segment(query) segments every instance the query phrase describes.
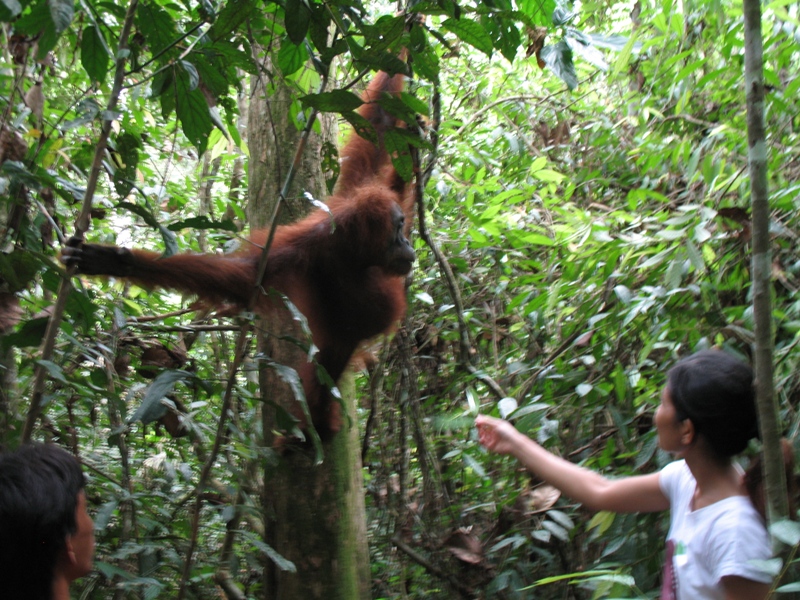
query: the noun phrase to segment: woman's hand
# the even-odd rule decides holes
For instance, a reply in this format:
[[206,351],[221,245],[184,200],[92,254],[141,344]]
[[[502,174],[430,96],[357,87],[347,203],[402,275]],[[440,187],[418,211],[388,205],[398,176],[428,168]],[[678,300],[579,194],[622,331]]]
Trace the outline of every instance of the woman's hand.
[[512,454],[519,444],[518,439],[519,433],[511,423],[505,420],[495,418],[484,415],[479,415],[476,419],[475,423],[478,431],[480,443],[490,451],[500,454]]

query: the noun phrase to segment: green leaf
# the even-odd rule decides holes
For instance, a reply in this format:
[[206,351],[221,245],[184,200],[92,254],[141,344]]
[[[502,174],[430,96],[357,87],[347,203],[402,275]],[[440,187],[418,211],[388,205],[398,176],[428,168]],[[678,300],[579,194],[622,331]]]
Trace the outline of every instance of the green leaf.
[[559,3],[554,10],[552,16],[553,25],[557,27],[562,27],[568,24],[575,17],[575,13],[566,9],[563,4]]
[[52,19],[56,34],[60,35],[64,31],[68,28],[72,21],[74,14],[74,2],[70,0],[48,0]]
[[9,22],[15,19],[22,12],[22,7],[17,0],[0,0],[0,21],[5,22]]
[[304,96],[300,99],[304,106],[311,107],[323,112],[336,112],[344,114],[355,110],[363,104],[362,100],[356,95],[351,92],[344,90],[333,90],[335,91]]
[[550,238],[545,235],[536,233],[524,233],[521,237],[526,244],[540,246],[554,246],[555,243],[554,240]]
[[142,402],[131,417],[127,421],[131,423],[138,421],[146,424],[157,420],[166,414],[169,408],[160,401],[165,397],[172,392],[176,384],[180,382],[186,382],[196,378],[194,374],[181,370],[168,370],[159,374],[148,387]]
[[80,101],[75,108],[77,116],[73,119],[64,122],[60,128],[64,131],[68,131],[88,124],[95,120],[100,112],[100,106],[94,98],[87,98]]
[[513,62],[516,57],[518,49],[522,43],[522,37],[515,21],[509,18],[499,18],[494,15],[487,15],[480,20],[493,40],[493,44],[509,62]]
[[547,530],[558,539],[564,542],[569,542],[569,532],[564,528],[560,525],[552,521],[544,520],[542,523],[542,527]]
[[467,467],[472,469],[478,477],[484,478],[487,477],[487,473],[480,462],[468,454],[464,453],[461,455]]
[[65,385],[68,385],[68,382],[64,376],[62,368],[54,362],[47,360],[36,360],[37,364],[45,368],[50,377],[51,378],[56,380]]
[[783,564],[782,559],[777,557],[766,560],[749,560],[748,563],[774,578],[780,574]]
[[603,48],[619,52],[623,50],[629,41],[628,37],[616,35],[608,36],[590,33],[588,35],[591,40],[592,45],[599,48]]
[[409,51],[414,55],[424,51],[425,49],[429,47],[427,38],[423,27],[418,27],[416,26],[411,28],[410,33],[410,41],[407,46]]
[[186,73],[189,79],[189,86],[191,90],[195,90],[199,86],[200,78],[198,72],[194,65],[192,63],[182,59],[179,63],[180,65]]
[[192,66],[202,83],[211,93],[216,98],[224,97],[232,86],[238,87],[240,82],[236,67],[240,66],[241,56],[224,44],[220,44],[204,49],[200,52],[194,52],[188,56]]
[[42,61],[55,46],[61,34],[70,24],[74,15],[74,4],[68,0],[38,0],[31,8],[29,12],[16,21],[14,25],[15,33],[28,35],[32,37],[38,36],[36,58]]
[[70,316],[72,321],[85,332],[88,334],[96,322],[95,316],[97,308],[84,293],[72,293],[68,296],[65,308],[65,312]]
[[559,510],[552,509],[547,512],[547,517],[558,523],[563,527],[568,530],[573,529],[575,526],[574,522],[570,518],[567,514]]
[[191,79],[185,70],[180,70],[176,72],[175,86],[176,114],[181,123],[183,131],[187,138],[197,149],[199,154],[204,154],[209,135],[213,128],[213,124],[209,112],[208,105],[205,98],[199,89],[191,87]]
[[296,45],[300,45],[304,40],[308,32],[311,14],[308,8],[303,0],[286,0],[284,15],[284,23],[289,40]]
[[0,337],[2,341],[2,347],[4,351],[8,351],[12,347],[20,348],[37,347],[41,344],[42,339],[46,331],[49,319],[45,317],[35,318],[23,323],[16,332],[10,333]]
[[292,573],[296,573],[296,568],[294,563],[282,556],[270,546],[264,542],[252,536],[247,536],[253,545],[258,549],[276,565],[280,570]]
[[770,534],[782,542],[790,546],[794,546],[800,544],[800,523],[789,520],[782,520],[770,525],[769,530]]
[[128,132],[124,132],[116,138],[113,148],[112,157],[114,160],[114,165],[113,180],[116,192],[123,198],[127,196],[133,187],[139,162],[139,150],[142,146],[140,140],[133,134]]
[[197,216],[176,222],[168,226],[169,231],[179,231],[186,228],[198,230],[218,230],[234,232],[238,232],[236,225],[231,220],[219,221],[214,221],[205,216]]
[[118,499],[112,499],[111,501],[105,502],[93,516],[94,525],[97,531],[103,531],[108,525],[119,504]]
[[518,5],[520,12],[528,18],[530,26],[538,26],[551,27],[553,20],[553,16],[556,6],[555,0],[519,0]]
[[421,100],[412,94],[407,92],[401,92],[400,97],[404,105],[408,107],[413,113],[428,116],[429,114],[429,107],[427,103]]
[[602,535],[608,530],[613,523],[616,517],[615,513],[608,511],[599,511],[591,518],[587,526],[588,529],[598,528],[597,535]]
[[15,250],[9,254],[0,253],[0,279],[5,285],[6,291],[15,293],[26,289],[39,270],[41,263],[34,255],[29,252],[19,250]]
[[634,33],[627,41],[625,45],[622,49],[614,64],[613,68],[610,74],[610,78],[616,78],[621,72],[627,68],[634,50],[639,48],[641,44],[636,41],[636,33]]
[[383,95],[376,101],[385,111],[403,121],[409,123],[413,123],[416,118],[416,111],[412,110],[400,97],[387,95]]
[[702,254],[692,240],[688,236],[685,240],[686,249],[689,259],[692,265],[696,270],[701,271],[705,270],[705,263],[703,259]]
[[565,175],[553,170],[549,169],[539,169],[530,173],[535,179],[546,182],[559,183],[565,179]]
[[428,48],[423,52],[415,54],[413,66],[416,74],[425,79],[438,84],[440,69],[440,61],[438,55],[432,49]]
[[284,38],[281,43],[280,49],[278,53],[278,66],[283,74],[287,76],[297,72],[307,62],[309,57],[306,49],[305,44],[298,45],[291,42],[288,38]]
[[252,0],[230,0],[224,4],[222,9],[218,14],[213,24],[207,33],[207,37],[215,43],[221,41],[228,40],[231,36],[231,34],[237,31],[242,23],[246,22],[257,11]]
[[443,27],[457,36],[464,42],[472,46],[490,56],[493,51],[493,46],[491,38],[482,25],[466,18],[456,19],[446,19],[442,24]]
[[682,80],[705,64],[707,59],[699,59],[683,67],[675,77],[673,81],[677,82]]
[[541,58],[556,75],[566,83],[567,87],[571,90],[577,87],[578,82],[573,60],[573,54],[569,45],[564,39],[557,43],[558,44],[545,46],[540,53]]
[[130,211],[142,218],[148,225],[159,231],[165,246],[164,256],[167,257],[176,254],[178,250],[176,238],[174,234],[161,224],[149,208],[128,202],[120,202],[117,207]]
[[138,31],[143,34],[153,55],[159,54],[175,43],[179,36],[177,25],[166,10],[154,2],[150,1],[141,1],[138,6],[136,18]]

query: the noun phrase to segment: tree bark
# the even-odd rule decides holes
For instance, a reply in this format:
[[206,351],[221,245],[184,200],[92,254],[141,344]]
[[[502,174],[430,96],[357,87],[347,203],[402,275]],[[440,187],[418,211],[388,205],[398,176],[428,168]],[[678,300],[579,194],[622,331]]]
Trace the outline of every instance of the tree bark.
[[[263,504],[266,543],[276,552],[293,563],[297,572],[282,569],[282,564],[268,559],[264,572],[264,597],[272,600],[313,599],[369,599],[370,579],[363,486],[352,376],[346,374],[339,383],[344,397],[345,426],[333,439],[322,444],[324,461],[315,465],[315,453],[310,444],[287,444],[281,446],[278,462],[265,466]],[[253,79],[248,116],[248,140],[250,152],[248,214],[253,227],[265,225],[282,188],[300,138],[300,131],[289,119],[288,107],[294,93],[287,83],[277,78],[271,81]],[[302,164],[287,198],[288,210],[281,210],[282,221],[299,218],[307,211],[308,202],[297,201],[305,190],[318,198],[324,197],[326,186],[319,159],[322,146],[333,121],[322,124],[323,136],[311,135]],[[276,363],[292,365],[304,359],[304,354],[296,345],[285,341],[287,336],[303,340],[304,334],[287,314],[262,320],[259,330],[259,354]],[[260,370],[263,410],[264,443],[269,446],[281,445],[275,434],[276,406],[288,407],[296,401],[289,387],[264,361]]]
[[764,457],[763,461],[767,515],[770,524],[788,516],[786,485],[780,441],[780,432],[777,403],[774,392],[773,343],[771,296],[771,258],[769,228],[770,214],[767,183],[767,152],[764,111],[763,48],[761,29],[761,13],[759,0],[744,0],[745,50],[745,75],[748,140],[748,157],[750,177],[753,232],[752,261],[751,265],[755,324],[755,357],[756,393]]

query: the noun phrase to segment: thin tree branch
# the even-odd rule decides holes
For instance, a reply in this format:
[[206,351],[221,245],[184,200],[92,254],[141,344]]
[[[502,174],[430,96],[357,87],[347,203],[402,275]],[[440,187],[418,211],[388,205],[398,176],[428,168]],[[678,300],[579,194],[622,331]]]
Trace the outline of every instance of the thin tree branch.
[[475,598],[475,591],[464,585],[453,576],[441,569],[401,540],[396,534],[391,540],[393,544],[415,562],[424,568],[432,574],[446,581],[465,598]]
[[[129,36],[133,25],[139,0],[132,0],[128,8],[119,41],[113,87],[105,111],[105,115],[80,213],[76,223],[75,237],[81,240],[91,224],[90,218],[92,203],[102,169],[102,164],[124,79]],[[55,304],[46,329],[40,353],[40,361],[36,366],[30,404],[22,434],[22,441],[30,440],[37,420],[41,413],[43,396],[48,372],[43,363],[51,360],[55,346],[55,341],[64,313],[68,297],[72,287],[70,280],[77,267],[73,266],[67,268],[61,281]]]

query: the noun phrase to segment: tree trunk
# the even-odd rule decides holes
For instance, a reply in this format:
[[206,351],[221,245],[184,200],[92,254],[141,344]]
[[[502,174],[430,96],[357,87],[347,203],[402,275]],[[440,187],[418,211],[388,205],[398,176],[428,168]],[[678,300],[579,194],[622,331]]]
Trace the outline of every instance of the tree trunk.
[[773,341],[771,295],[771,260],[769,226],[770,213],[767,184],[767,148],[765,137],[763,63],[763,47],[761,31],[761,14],[759,0],[744,0],[745,48],[745,78],[747,107],[748,155],[750,176],[753,231],[752,278],[755,325],[755,356],[756,390],[760,426],[764,457],[763,463],[768,522],[772,523],[788,516],[786,485],[780,441],[780,433],[777,402],[774,394],[773,373]]
[[[331,441],[323,443],[324,461],[316,466],[314,449],[308,445],[288,444],[281,448],[279,460],[265,467],[263,505],[266,543],[276,552],[293,563],[297,571],[282,570],[282,564],[269,559],[264,570],[264,597],[271,600],[314,599],[318,598],[351,600],[369,598],[370,580],[363,487],[352,376],[346,374],[340,383],[344,398],[345,427]],[[284,81],[276,79],[268,83],[254,78],[248,116],[248,140],[251,157],[249,171],[249,216],[252,226],[264,226],[282,188],[300,138],[300,132],[288,117],[293,91]],[[323,139],[313,133],[288,198],[290,206],[281,215],[299,218],[307,211],[307,203],[295,201],[305,190],[318,198],[325,197],[325,183],[319,160]],[[297,364],[305,356],[295,345],[282,340],[288,336],[302,339],[304,335],[287,315],[264,320],[259,334],[259,354],[278,364]],[[263,363],[260,372],[263,407],[263,428],[265,445],[276,446],[274,405],[288,407],[295,401],[291,391],[272,368]],[[332,120],[322,126],[323,132],[330,131]]]

